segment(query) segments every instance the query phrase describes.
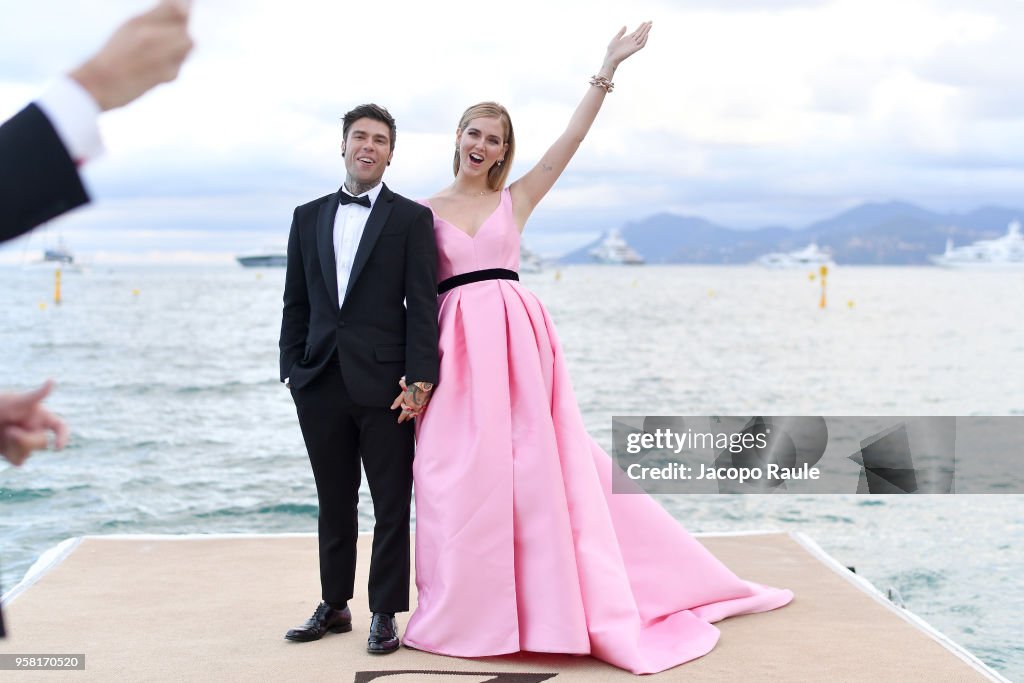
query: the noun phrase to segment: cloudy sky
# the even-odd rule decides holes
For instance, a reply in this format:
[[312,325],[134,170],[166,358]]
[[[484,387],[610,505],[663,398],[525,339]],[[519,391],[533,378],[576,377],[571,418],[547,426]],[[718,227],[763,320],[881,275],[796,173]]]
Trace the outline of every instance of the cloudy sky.
[[[385,182],[410,197],[428,196],[450,182],[450,152],[459,115],[468,104],[493,98],[510,107],[520,142],[513,177],[530,168],[565,125],[618,26],[655,20],[648,47],[620,67],[613,92],[584,146],[527,228],[527,244],[555,253],[599,231],[661,211],[700,216],[741,229],[780,224],[796,228],[864,201],[904,199],[938,210],[965,210],[987,204],[1024,206],[1024,3],[1019,0],[691,0],[457,2],[450,0],[381,2],[193,0],[192,33],[198,45],[176,82],[101,120],[107,154],[87,167],[86,178],[97,202],[52,225],[79,252],[143,252],[228,254],[285,242],[293,206],[335,190],[343,178],[339,117],[352,106],[370,100],[387,105],[399,121],[398,147]],[[148,0],[38,0],[24,4],[7,1],[0,27],[0,116],[11,115],[45,88],[47,81],[89,55],[122,19],[149,6]],[[39,235],[0,250],[0,261],[39,245]]]

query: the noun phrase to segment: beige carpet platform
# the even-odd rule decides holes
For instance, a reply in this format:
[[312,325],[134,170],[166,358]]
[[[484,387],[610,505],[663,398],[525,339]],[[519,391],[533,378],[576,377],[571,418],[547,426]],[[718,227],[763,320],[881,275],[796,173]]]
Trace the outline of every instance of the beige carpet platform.
[[[4,614],[11,637],[0,643],[0,653],[85,655],[85,671],[52,672],[1,671],[0,680],[83,680],[300,681],[470,683],[486,681],[517,683],[638,680],[634,676],[588,657],[526,654],[471,660],[432,655],[404,648],[391,656],[370,656],[364,649],[369,620],[365,592],[370,536],[361,537],[353,633],[329,635],[315,643],[291,643],[282,639],[286,629],[307,619],[319,597],[316,538],[310,535],[263,536],[102,536],[68,540],[42,558],[22,583],[5,596]],[[799,534],[757,533],[698,536],[702,542],[740,576],[795,591],[795,602],[775,612],[733,618],[717,624],[722,633],[718,646],[707,656],[644,680],[659,681],[964,681],[1004,680],[917,618],[895,606]]]

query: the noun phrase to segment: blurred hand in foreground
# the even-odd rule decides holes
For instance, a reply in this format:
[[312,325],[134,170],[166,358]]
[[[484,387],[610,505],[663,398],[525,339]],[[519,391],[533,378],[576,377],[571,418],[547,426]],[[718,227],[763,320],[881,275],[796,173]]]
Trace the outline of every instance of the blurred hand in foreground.
[[68,428],[64,422],[41,405],[53,388],[53,380],[49,380],[39,388],[25,393],[0,393],[0,454],[15,466],[20,466],[34,450],[40,450],[48,447],[49,433],[53,433],[55,438],[55,448],[59,450],[66,445],[69,433]]
[[70,76],[88,91],[102,111],[124,106],[159,84],[173,81],[178,75],[181,65],[193,46],[188,30],[190,0],[162,0],[150,10],[127,21],[119,27],[96,54],[72,72]]

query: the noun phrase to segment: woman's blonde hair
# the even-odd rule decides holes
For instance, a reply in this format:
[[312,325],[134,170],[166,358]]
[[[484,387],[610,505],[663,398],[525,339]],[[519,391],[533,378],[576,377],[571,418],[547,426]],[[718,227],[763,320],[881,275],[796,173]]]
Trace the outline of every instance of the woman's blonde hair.
[[[508,146],[503,162],[494,164],[488,171],[487,179],[488,185],[492,190],[502,190],[509,173],[514,158],[515,144],[513,126],[507,110],[501,105],[495,102],[481,102],[466,109],[461,118],[458,126],[459,130],[464,130],[471,120],[479,118],[496,118],[500,120],[504,129],[504,141]],[[456,176],[460,169],[460,156],[458,147],[454,152],[453,171]]]

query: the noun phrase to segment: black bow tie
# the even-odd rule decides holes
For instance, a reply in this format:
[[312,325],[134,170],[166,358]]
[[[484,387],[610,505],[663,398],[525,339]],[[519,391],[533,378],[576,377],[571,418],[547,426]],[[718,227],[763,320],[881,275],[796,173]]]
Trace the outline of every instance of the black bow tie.
[[371,203],[369,197],[365,195],[357,197],[352,196],[343,192],[339,192],[341,205],[353,204],[358,204],[367,208],[371,208]]

